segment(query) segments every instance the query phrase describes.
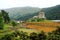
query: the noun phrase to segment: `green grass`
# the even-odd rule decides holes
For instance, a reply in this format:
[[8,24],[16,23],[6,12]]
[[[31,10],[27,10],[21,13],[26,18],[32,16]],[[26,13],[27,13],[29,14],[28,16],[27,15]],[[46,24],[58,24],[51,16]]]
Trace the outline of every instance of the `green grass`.
[[35,29],[31,29],[21,28],[23,29],[19,29],[19,31],[27,32],[28,34],[28,35],[33,32],[37,33],[39,32]]
[[11,26],[8,24],[4,24],[4,29],[2,30],[0,30],[0,38],[7,34],[11,34],[13,32],[9,27]]
[[[15,31],[9,28],[11,26],[8,24],[4,24],[4,29],[2,30],[0,30],[0,38],[7,34],[10,34]],[[28,35],[33,32],[34,32],[38,33],[38,31],[34,29],[29,29],[23,28],[19,28],[18,31],[21,31],[29,33],[28,34]],[[19,27],[18,25],[17,28]]]
[[45,20],[45,22],[53,22],[50,20]]
[[4,35],[9,34],[10,34],[14,31],[10,30],[5,30],[7,29],[3,30],[0,30],[0,37],[1,39]]
[[10,26],[9,24],[4,24],[4,29],[8,29]]

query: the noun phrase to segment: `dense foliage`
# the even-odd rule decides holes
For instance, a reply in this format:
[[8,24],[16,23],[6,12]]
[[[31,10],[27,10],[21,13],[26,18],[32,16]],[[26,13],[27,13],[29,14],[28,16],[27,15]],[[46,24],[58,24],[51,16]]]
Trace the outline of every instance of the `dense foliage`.
[[8,13],[3,10],[1,10],[0,15],[0,29],[3,29],[4,25],[4,23],[9,23],[10,19]]
[[33,18],[26,21],[28,22],[41,22],[47,20],[44,18],[35,18],[33,19]]
[[2,15],[2,13],[0,13],[0,29],[3,29],[4,23],[4,19]]
[[9,23],[10,19],[8,13],[3,10],[1,10],[2,15],[4,19],[5,24],[6,23]]
[[47,8],[41,10],[44,11],[46,15],[46,18],[52,20],[60,20],[60,5],[58,5],[53,7]]
[[22,31],[18,32],[20,31],[12,32],[14,33],[4,35],[1,39],[0,37],[0,40],[60,40],[60,27],[58,28],[57,29],[57,30],[47,33],[49,34],[45,34],[45,32],[41,31],[40,33],[36,33],[34,32],[29,34],[31,35],[28,35],[28,33]]

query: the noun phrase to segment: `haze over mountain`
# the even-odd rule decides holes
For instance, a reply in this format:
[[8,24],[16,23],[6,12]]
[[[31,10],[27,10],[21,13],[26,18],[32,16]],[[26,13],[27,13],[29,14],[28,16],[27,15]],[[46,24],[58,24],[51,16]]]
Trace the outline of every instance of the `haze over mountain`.
[[60,20],[60,5],[57,5],[57,6],[46,8],[44,8],[40,9],[42,8],[32,7],[19,7],[7,9],[3,9],[8,12],[9,12],[9,15],[11,19],[18,20],[26,20],[31,18],[36,15],[38,15],[38,14],[41,10],[45,12],[46,18],[52,20]]
[[40,8],[28,7],[15,7],[17,8],[5,9],[5,11],[9,12],[9,15],[11,19],[18,20],[25,20],[29,18],[32,18],[33,15],[37,15],[34,13],[38,13],[36,12],[40,11]]

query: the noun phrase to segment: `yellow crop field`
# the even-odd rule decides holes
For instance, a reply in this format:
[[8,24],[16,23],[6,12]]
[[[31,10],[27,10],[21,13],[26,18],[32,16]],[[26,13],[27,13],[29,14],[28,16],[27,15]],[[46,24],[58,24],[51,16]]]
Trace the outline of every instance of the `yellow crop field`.
[[43,31],[47,33],[57,29],[57,26],[60,26],[60,23],[54,22],[28,22],[26,23],[25,23],[28,29],[29,28],[36,29],[38,31]]

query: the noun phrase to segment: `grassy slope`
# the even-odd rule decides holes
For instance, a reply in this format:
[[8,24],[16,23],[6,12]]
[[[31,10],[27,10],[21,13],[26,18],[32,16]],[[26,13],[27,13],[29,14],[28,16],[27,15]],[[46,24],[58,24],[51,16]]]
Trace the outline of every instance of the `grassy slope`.
[[8,24],[4,24],[4,29],[2,30],[0,30],[0,38],[7,34],[10,34],[14,31],[10,30],[9,26],[10,28],[10,25]]
[[[0,30],[0,38],[7,34],[10,34],[15,31],[12,29],[11,30],[11,25],[7,24],[4,24],[4,29],[2,30]],[[17,30],[20,31],[27,32],[29,34],[33,32],[36,32],[37,34],[37,31],[32,29],[33,30],[24,28],[19,28],[20,26],[19,25],[15,27],[20,29]]]

